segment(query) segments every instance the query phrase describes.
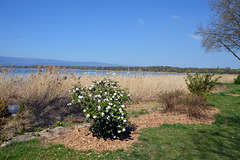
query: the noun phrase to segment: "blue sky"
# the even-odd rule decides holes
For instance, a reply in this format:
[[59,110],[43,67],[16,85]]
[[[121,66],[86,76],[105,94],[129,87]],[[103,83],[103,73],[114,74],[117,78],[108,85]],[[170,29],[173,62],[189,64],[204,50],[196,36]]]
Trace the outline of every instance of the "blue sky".
[[0,56],[41,58],[72,61],[91,62],[99,62],[123,65],[144,66],[158,66],[195,67],[223,67],[239,68],[239,62],[233,55],[224,53],[206,54],[204,50],[201,46],[201,40],[194,33],[199,23],[206,23],[209,19],[209,13],[208,0],[0,0]]

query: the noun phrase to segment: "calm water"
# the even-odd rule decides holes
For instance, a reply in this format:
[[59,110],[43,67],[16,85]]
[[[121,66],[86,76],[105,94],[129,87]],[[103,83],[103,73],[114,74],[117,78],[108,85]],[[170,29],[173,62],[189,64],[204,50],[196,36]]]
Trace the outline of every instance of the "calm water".
[[[184,73],[173,73],[155,72],[137,72],[119,71],[110,71],[92,70],[61,70],[61,72],[73,73],[77,75],[109,75],[181,75]],[[35,73],[38,72],[38,69],[22,68],[18,68],[11,74],[16,75],[28,75],[35,72]]]

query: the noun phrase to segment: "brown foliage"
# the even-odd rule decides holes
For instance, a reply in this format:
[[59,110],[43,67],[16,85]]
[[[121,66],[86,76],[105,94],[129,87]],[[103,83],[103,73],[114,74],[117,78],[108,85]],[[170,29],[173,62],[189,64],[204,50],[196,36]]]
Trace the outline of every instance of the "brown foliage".
[[164,107],[164,112],[178,112],[187,114],[190,117],[200,118],[205,116],[206,104],[203,98],[200,96],[195,95],[191,94],[186,94],[183,92],[179,90],[177,90],[177,91],[165,93],[159,95],[159,102],[163,104],[164,104],[165,108]]

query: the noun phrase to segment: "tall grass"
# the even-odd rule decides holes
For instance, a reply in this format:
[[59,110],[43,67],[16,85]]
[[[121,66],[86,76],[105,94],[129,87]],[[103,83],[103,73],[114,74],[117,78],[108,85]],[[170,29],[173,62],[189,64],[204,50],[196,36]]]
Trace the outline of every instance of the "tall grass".
[[[37,72],[31,74],[27,76],[14,76],[10,73],[13,71],[2,67],[0,71],[0,100],[3,99],[16,98],[28,103],[35,104],[46,104],[51,102],[61,97],[68,97],[69,95],[68,90],[75,84],[81,83],[82,85],[87,87],[92,84],[92,81],[99,80],[105,78],[109,78],[118,81],[122,89],[127,89],[132,94],[132,98],[134,102],[140,102],[155,101],[160,93],[171,92],[177,90],[181,90],[187,93],[187,87],[185,83],[184,79],[187,75],[163,75],[159,76],[153,75],[144,76],[140,75],[131,76],[123,75],[116,76],[102,75],[81,75],[81,76],[70,73],[63,73],[60,67],[48,66],[50,67],[39,67]],[[220,75],[223,77],[219,80],[222,82],[233,82],[237,75]]]

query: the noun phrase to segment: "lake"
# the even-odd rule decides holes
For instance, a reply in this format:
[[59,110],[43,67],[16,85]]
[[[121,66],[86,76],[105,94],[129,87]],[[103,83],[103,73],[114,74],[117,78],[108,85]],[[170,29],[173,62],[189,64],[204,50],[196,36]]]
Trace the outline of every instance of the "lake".
[[[73,69],[75,70],[61,70],[61,72],[73,73],[77,75],[159,75],[181,75],[185,73],[177,73],[159,72],[144,72],[130,71],[132,72],[124,71],[112,71],[94,70],[79,70]],[[16,70],[10,74],[15,75],[24,75],[22,76],[28,75],[35,72],[35,73],[38,72],[38,69],[34,68],[35,69],[27,68],[16,68]],[[13,68],[10,69],[13,70]]]

